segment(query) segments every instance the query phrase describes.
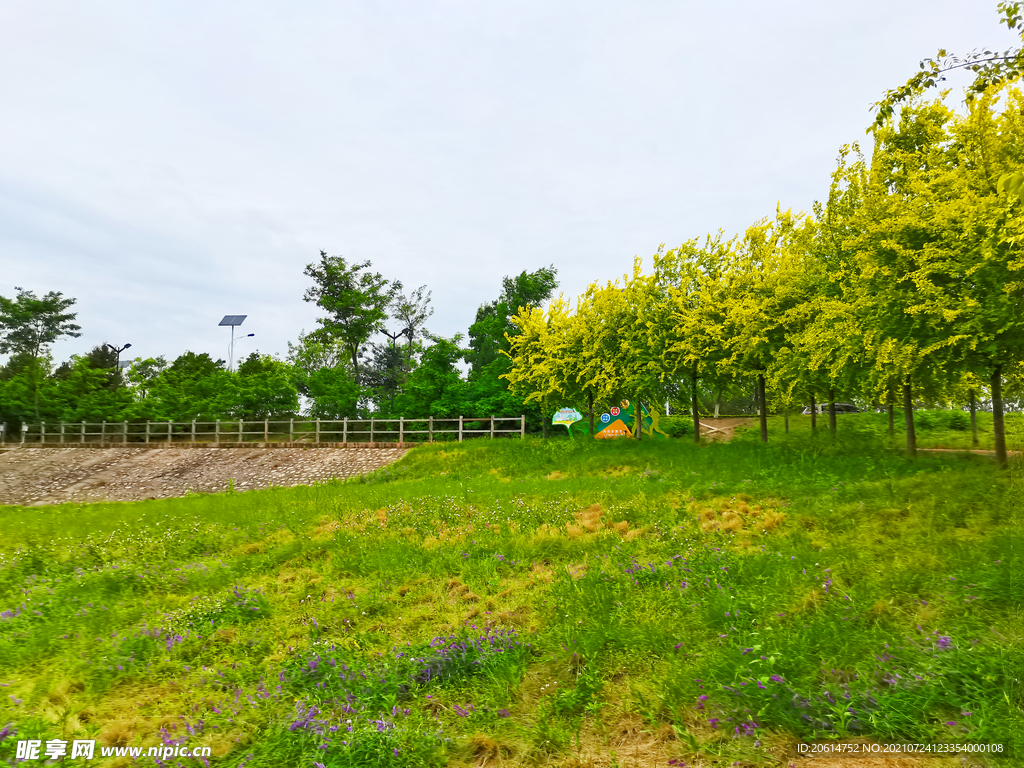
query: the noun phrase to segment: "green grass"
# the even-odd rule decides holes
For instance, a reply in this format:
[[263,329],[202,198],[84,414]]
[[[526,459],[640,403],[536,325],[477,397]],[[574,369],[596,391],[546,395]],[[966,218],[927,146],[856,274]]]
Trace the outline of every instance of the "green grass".
[[1021,756],[1024,650],[1020,466],[1001,473],[989,457],[931,453],[909,462],[887,438],[884,414],[843,415],[835,440],[794,416],[788,437],[773,417],[769,446],[747,429],[729,443],[695,446],[686,441],[497,440],[426,446],[371,477],[340,483],[131,503],[0,508],[0,683],[3,687],[0,760],[13,765],[16,739],[95,738],[103,745],[210,745],[210,765],[285,766],[554,765],[785,764],[797,740],[862,736],[881,741],[1001,742]]

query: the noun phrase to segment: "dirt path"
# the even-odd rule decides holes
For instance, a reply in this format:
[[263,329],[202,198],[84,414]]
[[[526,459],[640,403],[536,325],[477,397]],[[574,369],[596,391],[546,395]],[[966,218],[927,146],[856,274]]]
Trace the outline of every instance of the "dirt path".
[[722,441],[729,441],[733,436],[737,427],[745,425],[753,421],[751,417],[734,417],[730,418],[701,418],[701,436],[709,440]]
[[232,479],[237,490],[306,484],[336,478],[350,477],[376,470],[401,458],[407,449],[391,448],[301,449],[152,449],[134,448],[83,449],[23,448],[0,452],[0,504],[42,505],[73,501],[125,501],[180,496],[188,492],[221,492]]
[[[957,453],[967,453],[995,457],[997,453],[993,450],[983,449],[953,448],[938,448],[934,447],[924,448],[918,447],[916,450],[920,452]],[[1007,457],[1019,456],[1022,452],[1018,450],[1007,450]]]

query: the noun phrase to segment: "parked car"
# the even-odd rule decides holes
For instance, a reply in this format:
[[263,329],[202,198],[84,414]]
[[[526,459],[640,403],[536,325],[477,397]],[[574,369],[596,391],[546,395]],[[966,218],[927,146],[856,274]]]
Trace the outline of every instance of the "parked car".
[[[854,405],[846,403],[835,403],[835,410],[836,414],[847,413],[857,413],[861,410]],[[818,413],[828,415],[828,403],[821,404],[820,403],[815,406]],[[801,412],[805,415],[809,415],[811,411],[810,405]]]

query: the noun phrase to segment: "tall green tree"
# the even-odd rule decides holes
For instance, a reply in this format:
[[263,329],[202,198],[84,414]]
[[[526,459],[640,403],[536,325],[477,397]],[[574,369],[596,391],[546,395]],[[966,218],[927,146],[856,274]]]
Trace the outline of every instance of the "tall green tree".
[[411,418],[439,417],[446,418],[465,414],[470,407],[468,384],[459,372],[458,365],[466,352],[461,346],[462,336],[457,334],[450,338],[431,335],[426,336],[432,343],[423,350],[419,364],[410,374],[396,400],[395,407],[397,411]]
[[131,417],[161,420],[186,421],[193,419],[206,420],[232,417],[238,401],[238,394],[235,376],[227,371],[223,360],[214,360],[206,353],[199,354],[187,351],[176,359],[151,382],[148,397],[133,406]]
[[155,358],[135,358],[129,367],[127,377],[129,382],[136,390],[141,400],[146,398],[152,382],[160,373],[168,367],[168,362],[162,355]]
[[49,292],[40,298],[33,292],[17,287],[18,295],[12,300],[0,295],[0,354],[10,354],[22,357],[28,364],[28,370],[33,393],[34,416],[39,419],[39,389],[44,373],[41,364],[44,353],[49,346],[62,337],[80,337],[80,326],[75,323],[76,313],[68,311],[77,301],[73,298],[65,298],[61,292]]
[[314,303],[326,313],[317,322],[322,326],[313,334],[321,341],[338,340],[347,351],[355,380],[359,382],[359,354],[362,347],[373,334],[377,333],[388,316],[387,310],[402,288],[400,281],[387,281],[381,274],[370,271],[371,261],[350,264],[343,256],[328,256],[325,251],[320,251],[320,261],[307,264],[304,273],[316,283],[305,291],[304,300]]
[[430,307],[431,297],[431,291],[427,290],[426,285],[422,285],[407,296],[400,292],[396,294],[391,306],[392,316],[401,325],[408,338],[406,349],[406,362],[411,371],[415,336],[425,334],[424,324],[435,311]]
[[288,359],[300,394],[309,400],[306,411],[312,418],[335,419],[358,417],[365,392],[356,382],[344,344],[338,339],[324,338],[313,333],[301,332],[296,344],[288,343]]
[[471,367],[469,377],[471,381],[497,379],[493,364],[497,362],[503,373],[506,359],[500,353],[509,351],[509,343],[506,337],[513,335],[518,331],[511,319],[522,309],[536,307],[550,299],[557,285],[557,270],[551,265],[532,272],[525,271],[514,277],[503,277],[502,291],[497,300],[483,304],[478,308],[474,323],[470,326],[466,359]]
[[298,413],[299,408],[298,393],[293,372],[289,364],[270,355],[253,352],[239,365],[235,376],[235,380],[238,396],[231,414],[235,418],[252,419],[268,418]]
[[[521,412],[524,406],[523,399],[509,392],[508,380],[502,378],[512,364],[507,356],[510,346],[510,338],[519,332],[511,319],[523,308],[536,307],[550,299],[557,284],[557,272],[553,266],[539,269],[533,272],[523,271],[517,277],[504,277],[501,293],[497,300],[480,306],[474,323],[470,326],[468,346],[463,356],[470,366],[468,377],[472,409],[481,415]],[[535,412],[529,415],[535,424],[539,413]]]
[[406,379],[408,371],[404,352],[392,341],[393,343],[371,344],[369,362],[363,366],[363,383],[370,392],[375,412],[382,416],[395,415],[395,399]]

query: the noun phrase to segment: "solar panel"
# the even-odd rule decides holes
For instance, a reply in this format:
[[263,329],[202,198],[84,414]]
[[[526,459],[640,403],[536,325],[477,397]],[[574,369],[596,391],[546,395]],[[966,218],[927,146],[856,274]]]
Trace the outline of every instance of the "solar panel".
[[218,325],[221,326],[240,326],[248,315],[225,315]]

